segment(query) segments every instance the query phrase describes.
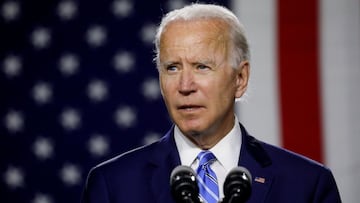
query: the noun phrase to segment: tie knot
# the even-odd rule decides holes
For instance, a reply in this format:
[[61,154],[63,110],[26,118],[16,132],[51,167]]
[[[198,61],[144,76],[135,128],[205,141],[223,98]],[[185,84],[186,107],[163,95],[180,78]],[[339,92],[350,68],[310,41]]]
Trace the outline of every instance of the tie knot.
[[199,153],[197,157],[199,160],[199,166],[209,165],[210,164],[216,160],[216,158],[212,152],[208,151],[203,151]]

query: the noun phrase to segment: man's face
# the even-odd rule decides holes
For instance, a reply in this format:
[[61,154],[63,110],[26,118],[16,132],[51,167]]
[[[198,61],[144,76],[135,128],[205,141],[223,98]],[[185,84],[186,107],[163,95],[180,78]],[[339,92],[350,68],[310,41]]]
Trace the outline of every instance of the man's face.
[[[161,91],[170,116],[184,134],[189,137],[200,136],[212,137],[223,136],[230,131],[233,126],[234,112],[233,108],[236,97],[240,97],[245,92],[247,81],[247,75],[245,79],[241,73],[242,67],[237,70],[230,67],[228,53],[229,50],[227,38],[224,33],[227,28],[224,24],[217,20],[199,20],[190,22],[180,21],[176,21],[169,24],[163,33],[160,44],[160,64],[159,71]],[[248,69],[248,63],[246,62],[245,68]]]

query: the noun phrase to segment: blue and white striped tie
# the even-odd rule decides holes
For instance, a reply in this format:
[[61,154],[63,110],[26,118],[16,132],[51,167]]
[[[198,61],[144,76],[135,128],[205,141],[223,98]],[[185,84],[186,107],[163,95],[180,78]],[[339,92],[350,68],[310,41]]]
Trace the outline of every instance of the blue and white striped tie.
[[217,203],[219,199],[219,191],[217,179],[216,175],[212,169],[211,170],[210,166],[215,160],[216,162],[216,157],[209,151],[201,151],[197,157],[199,161],[199,166],[197,170],[197,177],[199,188],[200,197],[204,202],[209,203]]

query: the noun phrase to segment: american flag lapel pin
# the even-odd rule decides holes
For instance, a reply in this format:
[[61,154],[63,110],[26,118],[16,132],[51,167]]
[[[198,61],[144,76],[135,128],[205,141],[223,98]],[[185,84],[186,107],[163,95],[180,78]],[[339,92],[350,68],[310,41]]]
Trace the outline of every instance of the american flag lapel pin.
[[264,177],[255,177],[254,181],[260,183],[264,184],[266,180]]

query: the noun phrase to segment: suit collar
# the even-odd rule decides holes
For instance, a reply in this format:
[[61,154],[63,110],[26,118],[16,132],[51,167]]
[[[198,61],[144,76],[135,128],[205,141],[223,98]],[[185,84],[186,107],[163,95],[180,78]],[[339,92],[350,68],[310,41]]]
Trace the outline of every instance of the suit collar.
[[248,133],[242,124],[240,124],[241,131],[242,135],[242,142],[243,144],[241,150],[241,154],[240,158],[242,158],[238,161],[245,161],[251,158],[250,160],[256,161],[256,163],[261,166],[259,167],[264,167],[268,166],[272,164],[272,161],[267,153],[262,146],[260,141],[249,135]]
[[150,180],[151,189],[156,200],[156,202],[162,203],[165,202],[173,202],[170,190],[170,176],[173,169],[177,166],[181,164],[173,134],[173,126],[168,132],[158,143],[154,143],[159,146],[154,147],[153,153],[149,155],[150,172],[151,182]]
[[254,202],[265,202],[266,196],[271,187],[272,183],[274,179],[274,175],[266,168],[272,165],[272,161],[270,157],[266,151],[263,147],[260,141],[249,135],[243,126],[240,124],[241,129],[242,133],[242,145],[241,149],[239,162],[239,166],[242,166],[246,168],[250,171],[252,178],[252,195],[248,201],[249,203]]
[[[171,167],[175,167],[181,163],[177,148],[175,143],[174,134],[174,126],[165,134],[166,135],[157,142],[153,144],[157,145],[152,152],[149,157],[149,162],[155,166],[167,165],[167,166]],[[167,160],[171,162],[168,162],[164,163],[164,160]]]

